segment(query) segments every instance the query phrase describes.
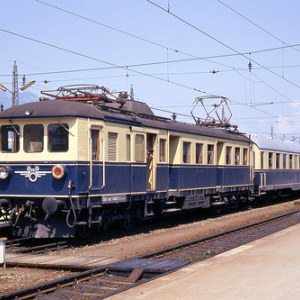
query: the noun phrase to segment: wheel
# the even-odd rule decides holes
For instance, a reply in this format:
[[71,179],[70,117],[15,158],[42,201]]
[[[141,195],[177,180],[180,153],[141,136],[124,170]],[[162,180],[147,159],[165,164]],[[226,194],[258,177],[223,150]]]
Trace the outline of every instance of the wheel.
[[110,226],[113,224],[113,217],[111,213],[109,211],[105,210],[106,211],[103,211],[100,217],[101,220],[101,224],[104,230],[105,230]]
[[125,229],[129,230],[130,228],[131,230],[134,225],[134,220],[135,218],[131,211],[127,209],[124,209],[124,225]]

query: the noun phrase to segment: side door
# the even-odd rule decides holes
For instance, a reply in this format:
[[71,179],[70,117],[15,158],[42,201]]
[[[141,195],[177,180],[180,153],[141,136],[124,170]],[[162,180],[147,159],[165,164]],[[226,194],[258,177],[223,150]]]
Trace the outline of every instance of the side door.
[[90,152],[89,156],[90,172],[90,189],[102,189],[105,185],[105,168],[103,164],[104,163],[104,159],[103,158],[105,154],[104,152],[104,148],[103,146],[101,150],[101,146],[105,144],[103,143],[105,142],[101,143],[101,133],[102,127],[98,126],[91,126],[90,129]]
[[155,190],[156,188],[156,169],[157,165],[156,136],[155,134],[147,133],[147,146],[146,153],[147,167],[146,188],[148,190]]

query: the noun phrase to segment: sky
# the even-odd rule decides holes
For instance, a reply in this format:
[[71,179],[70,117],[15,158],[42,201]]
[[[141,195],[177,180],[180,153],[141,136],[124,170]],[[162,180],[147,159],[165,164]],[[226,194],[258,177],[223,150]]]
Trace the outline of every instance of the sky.
[[[225,117],[241,131],[247,134],[270,136],[272,131],[275,138],[295,139],[300,143],[300,17],[300,2],[296,0],[254,0],[250,1],[230,0],[211,0],[207,1],[191,0],[64,0],[1,0],[0,23],[0,83],[12,90],[12,71],[15,60],[17,65],[20,88],[24,74],[27,81],[36,80],[35,84],[23,93],[37,99],[44,90],[56,90],[59,86],[93,84],[106,87],[112,91],[129,91],[133,87],[135,99],[147,103],[157,115],[169,117],[175,112],[179,121],[194,123],[190,113],[197,99],[213,95],[226,97],[228,106],[223,102],[218,111],[220,117],[224,106]],[[215,104],[220,104],[221,98],[203,99],[204,108],[199,101],[193,112],[195,116],[206,119],[206,111],[212,111]],[[11,106],[10,94],[0,91],[0,101],[6,109]],[[212,117],[218,117],[212,112]]]

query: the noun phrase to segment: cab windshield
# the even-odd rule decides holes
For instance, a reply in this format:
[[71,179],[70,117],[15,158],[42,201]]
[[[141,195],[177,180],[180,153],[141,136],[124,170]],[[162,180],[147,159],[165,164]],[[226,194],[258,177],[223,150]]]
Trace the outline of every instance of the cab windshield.
[[[24,152],[29,153],[36,153],[43,152],[46,148],[50,152],[67,152],[69,149],[69,125],[65,123],[55,123],[53,124],[49,124],[47,128],[44,128],[44,125],[40,124],[26,124],[23,129],[23,148]],[[1,151],[14,153],[19,152],[20,148],[20,125],[3,125],[0,130],[1,134]],[[43,140],[46,133],[48,138],[48,139]],[[43,144],[47,142],[47,147]]]

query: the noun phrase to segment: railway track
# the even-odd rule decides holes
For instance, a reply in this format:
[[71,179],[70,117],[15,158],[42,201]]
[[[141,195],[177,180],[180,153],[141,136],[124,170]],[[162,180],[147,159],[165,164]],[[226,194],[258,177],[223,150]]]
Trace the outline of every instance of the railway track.
[[202,238],[180,244],[144,255],[145,258],[150,257],[169,259],[186,260],[191,262],[200,261],[219,254],[248,243],[297,224],[300,222],[300,210],[291,212],[246,225]]
[[[183,224],[187,224],[210,218],[216,217],[216,214],[207,211],[202,213],[202,215],[190,213],[189,215],[181,215],[180,219],[177,215],[164,215],[160,217],[159,221],[155,218],[150,218],[144,221],[141,225],[125,230],[121,228],[115,227],[105,232],[95,233],[96,234],[82,239],[70,239],[66,240],[58,239],[52,239],[50,244],[48,239],[38,239],[29,237],[8,239],[6,242],[6,252],[11,253],[27,254],[25,253],[38,254],[59,251],[64,249],[89,245],[124,237],[125,236],[131,236],[151,231],[179,225]],[[223,211],[224,215],[232,213],[234,210]]]
[[281,215],[258,222],[185,243],[136,257],[124,260],[99,268],[86,271],[60,279],[30,287],[17,291],[0,295],[0,299],[42,299],[103,299],[107,297],[138,285],[157,277],[173,271],[196,261],[200,261],[245,244],[299,223],[300,221],[300,209],[296,211]]
[[16,239],[8,240],[6,243],[6,251],[9,253],[27,254],[25,253],[37,254],[46,253],[52,251],[58,251],[69,247],[69,243],[65,240],[66,241],[58,241],[49,243],[49,240],[45,241],[40,241],[35,239],[29,238],[18,238],[20,239]]
[[[220,215],[210,211],[202,211],[201,215],[196,212],[191,212],[188,214],[181,214],[179,219],[178,214],[170,215],[162,215],[159,219],[155,218],[150,218],[143,221],[143,223],[130,229],[124,230],[123,228],[115,227],[103,232],[95,232],[95,234],[83,239],[52,239],[51,243],[49,243],[49,239],[37,239],[28,237],[24,238],[10,239],[11,237],[6,241],[6,251],[9,253],[15,253],[24,254],[28,253],[35,254],[39,254],[58,251],[69,248],[75,247],[80,247],[120,238],[126,236],[131,236],[155,230],[197,222],[210,218],[214,218]],[[242,208],[233,208],[222,211],[223,216],[239,211],[248,210],[247,206]],[[2,236],[6,236],[9,237],[9,226],[8,223],[4,224],[2,229],[0,224],[0,233],[3,228]],[[270,205],[267,203],[261,203],[258,207],[264,207]]]
[[[83,239],[52,239],[50,244],[48,239],[37,239],[28,237],[24,238],[12,238],[9,234],[9,224],[4,224],[2,229],[0,225],[0,229],[1,235],[8,237],[6,244],[6,251],[9,253],[15,253],[24,254],[28,253],[35,254],[39,254],[58,251],[69,248],[75,247],[75,248],[99,243],[105,241],[121,238],[125,236],[132,236],[155,230],[178,226],[212,218],[219,217],[214,212],[208,211],[202,211],[201,215],[196,212],[191,212],[188,214],[181,214],[179,219],[178,214],[170,215],[163,215],[158,218],[149,218],[143,221],[143,223],[130,229],[124,230],[123,228],[115,227],[103,232],[95,232],[95,234]],[[223,216],[239,211],[248,210],[247,206],[242,208],[232,208],[221,212]],[[259,207],[267,206],[268,204],[262,203]]]

